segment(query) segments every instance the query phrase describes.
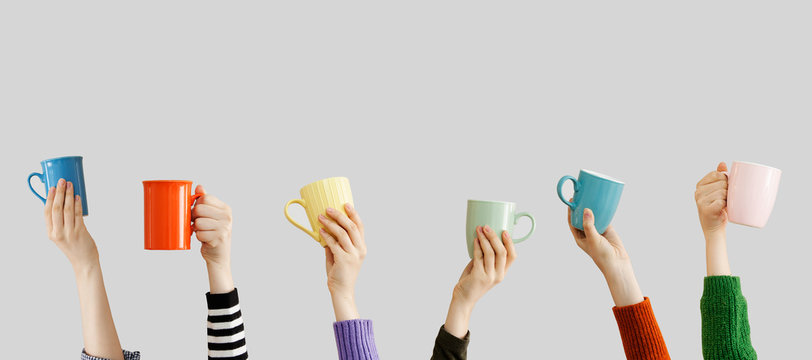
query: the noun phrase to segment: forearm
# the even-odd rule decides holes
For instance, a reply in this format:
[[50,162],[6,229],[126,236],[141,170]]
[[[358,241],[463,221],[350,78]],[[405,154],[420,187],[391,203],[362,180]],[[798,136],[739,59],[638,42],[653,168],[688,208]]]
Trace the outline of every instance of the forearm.
[[722,276],[731,275],[731,271],[727,251],[725,230],[719,230],[714,232],[704,232],[706,243],[706,260],[707,276]]
[[348,293],[331,292],[331,297],[334,310],[335,316],[337,322],[356,319],[360,318],[354,299],[354,294]]
[[231,271],[230,264],[223,265],[214,263],[207,263],[207,269],[210,288],[210,292],[213,294],[224,294],[233,291],[235,287],[234,284]]
[[104,284],[100,265],[97,260],[95,263],[85,265],[73,266],[78,289],[81,312],[83,337],[85,350],[88,354],[98,357],[114,360],[123,359],[123,352],[117,335]]
[[644,300],[641,290],[635,276],[631,263],[627,261],[616,265],[611,268],[602,271],[606,280],[615,305],[619,307],[637,304]]
[[470,319],[474,305],[456,298],[453,298],[450,304],[444,328],[446,332],[462,340],[468,333]]

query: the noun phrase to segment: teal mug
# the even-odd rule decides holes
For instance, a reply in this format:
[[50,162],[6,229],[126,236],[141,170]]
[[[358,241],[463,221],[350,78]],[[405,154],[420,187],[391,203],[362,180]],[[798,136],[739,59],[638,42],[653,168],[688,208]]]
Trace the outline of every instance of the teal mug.
[[[41,161],[42,173],[34,172],[28,176],[28,186],[32,193],[45,204],[50,187],[56,187],[59,179],[65,179],[73,184],[75,195],[81,196],[84,217],[88,215],[88,205],[87,200],[83,166],[83,158],[80,156],[65,156]],[[45,196],[40,195],[34,188],[31,183],[31,179],[35,177],[38,178],[45,188]]]
[[[558,197],[571,209],[571,224],[575,229],[583,230],[583,212],[585,208],[591,209],[594,215],[596,228],[599,233],[604,233],[611,222],[619,203],[624,183],[611,177],[596,172],[582,169],[577,179],[571,176],[567,175],[560,179],[557,186]],[[572,201],[568,201],[562,192],[562,187],[567,180],[573,181],[574,191]]]
[[[514,243],[519,243],[525,240],[531,236],[535,229],[535,220],[533,216],[525,212],[516,213],[516,204],[511,202],[468,200],[467,210],[466,233],[466,238],[469,257],[473,259],[474,241],[477,237],[476,230],[476,226],[489,226],[501,238],[502,231],[507,231],[511,236]],[[530,231],[524,237],[518,238],[513,238],[513,230],[515,225],[520,217],[526,217],[530,219],[531,225]]]

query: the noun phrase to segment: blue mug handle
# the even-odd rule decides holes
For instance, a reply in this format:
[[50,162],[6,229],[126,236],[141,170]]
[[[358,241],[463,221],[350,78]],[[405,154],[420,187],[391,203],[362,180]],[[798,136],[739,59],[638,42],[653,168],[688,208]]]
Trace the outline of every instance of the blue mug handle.
[[41,181],[43,183],[45,182],[43,178],[44,175],[40,173],[32,172],[28,177],[28,185],[33,194],[38,197],[43,203],[44,204],[46,203],[46,199],[37,193],[31,185],[30,180],[35,176],[37,176]]
[[578,192],[580,189],[580,184],[574,176],[566,175],[560,179],[557,185],[557,194],[561,201],[567,205],[573,210],[576,208],[576,205],[565,198],[562,193],[562,187],[567,180],[571,180],[573,182],[574,192]]

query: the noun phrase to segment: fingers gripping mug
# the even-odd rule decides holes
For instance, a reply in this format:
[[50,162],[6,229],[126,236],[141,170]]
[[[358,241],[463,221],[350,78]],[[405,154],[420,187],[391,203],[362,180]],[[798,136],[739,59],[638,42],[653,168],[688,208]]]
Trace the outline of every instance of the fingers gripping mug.
[[728,177],[727,214],[730,222],[753,227],[761,228],[765,226],[769,218],[775,202],[782,172],[779,169],[759,164],[744,162],[733,162]]
[[[284,211],[285,215],[289,222],[309,235],[324,247],[328,246],[318,232],[323,227],[318,220],[318,216],[325,214],[329,206],[346,215],[344,204],[349,203],[354,206],[349,181],[346,177],[334,177],[317,181],[304,186],[300,191],[301,198],[288,201],[285,206]],[[290,205],[295,203],[300,205],[305,209],[310,225],[310,230],[292,219],[288,210]]]
[[[561,201],[571,208],[571,226],[583,231],[583,212],[585,208],[591,209],[594,215],[596,228],[599,233],[604,233],[611,222],[618,206],[624,183],[609,176],[588,170],[582,169],[577,179],[571,176],[567,175],[560,179],[557,186],[557,193]],[[568,201],[562,192],[563,184],[570,179],[573,183],[574,193],[572,202]]]
[[535,229],[535,220],[533,216],[525,212],[516,212],[516,204],[511,202],[486,201],[476,200],[468,200],[467,208],[466,231],[466,239],[469,257],[474,258],[474,242],[477,236],[476,231],[476,226],[488,226],[492,228],[497,235],[501,238],[503,231],[506,231],[513,236],[513,229],[519,218],[526,217],[531,220],[531,226],[530,230],[524,237],[513,239],[513,243],[519,243],[529,238],[533,233]]
[[[82,156],[66,156],[41,161],[42,173],[33,172],[28,177],[28,186],[35,196],[45,203],[50,188],[56,186],[60,178],[64,179],[73,183],[75,195],[79,195],[81,198],[84,216],[88,216],[88,208],[84,177]],[[45,186],[45,197],[41,196],[31,185],[31,179],[37,176]]]
[[144,193],[144,250],[189,250],[191,239],[191,208],[194,203],[202,194],[192,194],[192,181],[170,180],[155,180],[151,181],[143,181]]

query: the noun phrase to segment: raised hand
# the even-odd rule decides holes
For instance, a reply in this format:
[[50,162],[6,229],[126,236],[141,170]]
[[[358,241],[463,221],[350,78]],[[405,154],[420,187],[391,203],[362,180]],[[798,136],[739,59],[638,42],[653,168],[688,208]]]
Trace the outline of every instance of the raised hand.
[[454,288],[452,298],[444,328],[449,333],[459,338],[463,338],[467,333],[471,315],[474,307],[478,300],[504,279],[507,271],[516,258],[516,249],[509,234],[506,230],[500,236],[488,226],[478,226],[476,230],[477,236],[474,242],[474,258],[468,263]]
[[74,194],[73,183],[60,179],[55,187],[51,187],[49,190],[44,212],[47,231],[49,237],[66,256],[75,269],[82,267],[93,266],[99,264],[99,257],[96,245],[85,226],[82,211],[82,202],[80,197]]
[[341,321],[360,318],[354,300],[354,290],[356,281],[367,252],[364,235],[364,226],[358,213],[351,204],[347,203],[345,207],[346,215],[332,208],[326,209],[327,216],[319,215],[319,221],[325,228],[320,230],[320,234],[327,244],[325,250],[327,281],[328,288],[331,294],[336,317],[336,321]]
[[232,212],[229,206],[214,196],[206,193],[202,185],[198,185],[195,190],[195,194],[203,194],[197,201],[192,210],[193,226],[196,238],[201,242],[201,254],[206,263],[209,276],[211,294],[219,294],[231,292],[234,288],[233,280],[231,272],[231,246]]
[[717,166],[717,170],[710,172],[698,182],[696,186],[695,197],[696,203],[703,232],[707,233],[721,230],[723,231],[727,223],[727,214],[726,210],[727,198],[728,181],[726,173],[727,167],[724,162],[720,162]]
[[584,232],[572,226],[570,220],[572,212],[568,209],[568,223],[572,234],[578,246],[593,259],[593,261],[604,275],[616,306],[624,306],[638,303],[644,300],[642,293],[635,277],[630,258],[624,247],[620,238],[611,225],[607,229],[603,234],[599,234],[594,224],[594,215],[591,209],[585,209],[583,215]]

